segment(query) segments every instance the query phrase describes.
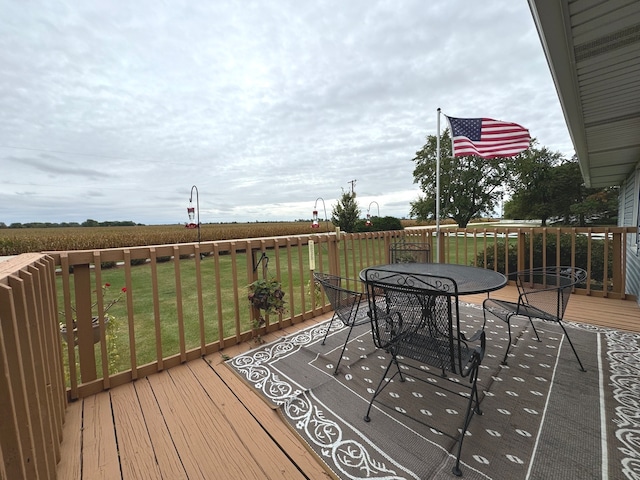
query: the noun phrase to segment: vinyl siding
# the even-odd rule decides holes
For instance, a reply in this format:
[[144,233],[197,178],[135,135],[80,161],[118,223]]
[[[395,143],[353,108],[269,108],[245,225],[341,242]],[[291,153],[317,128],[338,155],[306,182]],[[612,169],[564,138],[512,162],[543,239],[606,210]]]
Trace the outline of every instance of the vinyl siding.
[[[619,205],[619,226],[634,226],[638,227],[638,214],[640,190],[640,163],[635,171],[631,174],[623,184],[620,190]],[[633,233],[626,236],[626,289],[625,293],[633,295],[637,298],[640,306],[640,249],[637,243],[637,234]]]

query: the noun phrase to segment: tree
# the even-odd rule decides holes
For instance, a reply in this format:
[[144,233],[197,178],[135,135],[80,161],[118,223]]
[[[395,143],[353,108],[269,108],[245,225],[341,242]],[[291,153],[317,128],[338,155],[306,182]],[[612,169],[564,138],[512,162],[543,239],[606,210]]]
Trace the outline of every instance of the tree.
[[579,226],[584,226],[588,223],[593,224],[617,224],[618,194],[618,187],[608,187],[589,194],[582,202],[571,205],[571,213],[577,217]]
[[[466,227],[470,220],[484,212],[491,212],[500,200],[507,173],[505,159],[484,159],[476,156],[452,157],[451,139],[447,128],[441,136],[440,183],[440,215],[444,218],[451,218],[462,228]],[[414,171],[414,183],[418,183],[425,196],[411,203],[411,216],[420,220],[427,220],[435,217],[436,191],[437,136],[429,135],[426,143],[413,160],[416,164]]]
[[[560,152],[552,152],[545,148],[539,149],[533,145],[530,149],[520,154],[519,162],[514,162],[511,169],[510,183],[510,189],[514,192],[510,201],[505,203],[505,216],[520,219],[540,219],[543,226],[559,210],[555,193],[556,188],[553,181],[554,175],[553,168],[561,163],[562,158]],[[573,196],[573,185],[565,185],[566,191],[566,196]]]
[[356,202],[356,196],[355,192],[343,192],[343,193],[341,198],[333,209],[332,214],[332,224],[339,226],[342,231],[349,232],[355,231],[356,224],[360,216],[361,211]]
[[514,167],[510,185],[513,195],[511,200],[505,204],[505,215],[510,218],[527,219],[540,219],[545,226],[548,221],[554,222],[559,221],[567,225],[576,224],[583,227],[588,223],[611,223],[616,216],[617,204],[617,188],[600,189],[586,188],[580,170],[579,164],[576,157],[566,161],[559,152],[551,152],[545,148],[539,149],[531,148]]

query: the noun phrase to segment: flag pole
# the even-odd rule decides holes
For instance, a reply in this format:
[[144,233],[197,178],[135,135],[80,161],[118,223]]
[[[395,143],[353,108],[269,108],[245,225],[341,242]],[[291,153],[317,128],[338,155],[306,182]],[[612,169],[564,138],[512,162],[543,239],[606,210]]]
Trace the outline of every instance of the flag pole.
[[[437,130],[436,159],[436,213],[435,211],[436,219],[436,244],[440,245],[439,244],[440,234],[440,154],[440,120],[441,110],[439,107],[437,110]],[[434,261],[438,262],[437,257]],[[439,251],[438,256],[439,258]]]

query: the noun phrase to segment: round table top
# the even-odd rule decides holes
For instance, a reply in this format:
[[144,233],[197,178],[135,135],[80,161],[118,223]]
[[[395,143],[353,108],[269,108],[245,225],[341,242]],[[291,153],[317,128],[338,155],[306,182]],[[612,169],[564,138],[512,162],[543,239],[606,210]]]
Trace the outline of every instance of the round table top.
[[[378,265],[370,268],[376,269],[376,268],[390,272],[409,274],[418,274],[439,276],[449,278],[455,281],[457,285],[459,295],[472,294],[488,292],[497,290],[505,286],[507,282],[507,278],[501,273],[482,268],[453,264],[429,263],[394,263],[396,264]],[[369,268],[360,271],[360,279],[366,283],[365,273]]]

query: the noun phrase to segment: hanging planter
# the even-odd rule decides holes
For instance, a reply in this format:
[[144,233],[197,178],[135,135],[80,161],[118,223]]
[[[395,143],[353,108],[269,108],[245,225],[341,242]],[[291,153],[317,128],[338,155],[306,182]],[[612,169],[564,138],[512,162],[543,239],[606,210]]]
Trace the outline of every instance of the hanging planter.
[[286,310],[284,298],[285,293],[282,289],[281,283],[275,279],[269,280],[262,279],[255,281],[248,286],[248,299],[252,307],[260,310],[260,315],[258,319],[253,321],[253,332],[256,343],[262,343],[258,330],[265,322],[264,315],[277,314],[283,314]]
[[281,314],[286,311],[284,297],[285,294],[281,287],[281,283],[276,280],[266,280],[257,280],[248,286],[248,299],[253,307],[260,309],[266,314]]

